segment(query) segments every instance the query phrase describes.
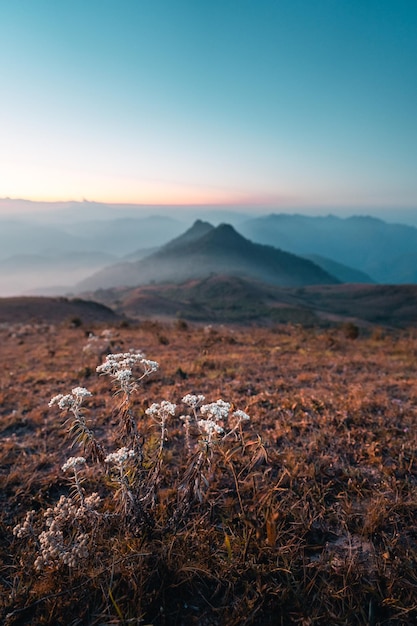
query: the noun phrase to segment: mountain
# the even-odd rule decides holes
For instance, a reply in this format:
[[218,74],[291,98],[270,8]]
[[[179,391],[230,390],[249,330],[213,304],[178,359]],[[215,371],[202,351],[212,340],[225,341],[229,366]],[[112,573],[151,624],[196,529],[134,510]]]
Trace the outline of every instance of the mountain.
[[274,214],[249,220],[239,225],[238,229],[240,233],[256,242],[275,246],[292,253],[303,256],[320,255],[368,274],[374,281],[382,283],[401,283],[408,282],[409,276],[404,270],[409,255],[415,255],[417,248],[417,228],[398,224],[389,224],[378,218],[362,216],[341,218],[330,215],[325,217],[310,217],[302,215]]
[[323,269],[334,276],[343,283],[350,283],[354,284],[359,283],[364,283],[371,284],[375,282],[370,276],[365,273],[342,264],[320,255],[308,255],[307,258],[315,263]]
[[173,250],[176,248],[180,249],[183,246],[196,241],[214,230],[214,226],[208,222],[204,221],[200,219],[197,219],[192,226],[184,233],[170,241],[162,248],[166,251]]
[[178,238],[170,242],[153,254],[136,262],[121,263],[108,267],[76,285],[77,292],[117,286],[133,286],[165,282],[180,283],[193,278],[203,278],[213,274],[224,274],[238,276],[248,276],[267,283],[285,286],[300,286],[310,284],[334,284],[340,281],[310,261],[268,246],[256,244],[243,237],[229,224],[221,224],[215,228],[205,222],[197,221],[188,231]]
[[[171,240],[163,246],[164,250],[169,250],[183,245],[200,238],[208,232],[215,228],[210,223],[202,221],[201,219],[197,219],[191,228],[189,228],[186,232]],[[159,246],[154,248],[141,248],[123,257],[121,261],[138,261],[159,251]]]

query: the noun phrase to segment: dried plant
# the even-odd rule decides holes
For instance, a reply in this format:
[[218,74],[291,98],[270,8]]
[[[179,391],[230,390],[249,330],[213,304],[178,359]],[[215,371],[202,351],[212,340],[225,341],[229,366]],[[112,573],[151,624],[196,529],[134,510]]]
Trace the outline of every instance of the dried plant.
[[[86,337],[82,328],[54,329],[55,358],[51,361],[48,335],[29,328],[19,338],[3,329],[3,381],[0,385],[3,489],[0,618],[7,626],[22,624],[153,624],[262,625],[282,624],[410,626],[416,622],[417,487],[416,424],[417,338],[414,333],[386,333],[379,338],[362,331],[355,341],[346,341],[342,329],[323,330],[292,327],[228,329],[145,323],[116,330],[121,345],[143,345],[147,352],[161,347],[160,336],[164,336],[165,367],[161,368],[134,349],[108,355],[95,377],[88,375],[88,391],[73,373]],[[45,408],[52,391],[65,387],[72,392],[54,397],[49,410]]]

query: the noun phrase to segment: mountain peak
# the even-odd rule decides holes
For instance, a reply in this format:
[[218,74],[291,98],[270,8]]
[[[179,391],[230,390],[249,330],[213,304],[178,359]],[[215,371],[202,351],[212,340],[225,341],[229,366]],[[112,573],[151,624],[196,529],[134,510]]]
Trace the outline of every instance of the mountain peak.
[[211,230],[203,239],[204,242],[223,246],[224,247],[231,247],[229,246],[240,248],[249,244],[250,246],[251,242],[241,235],[230,224],[222,223]]
[[193,242],[203,237],[209,233],[214,230],[214,226],[208,222],[206,222],[198,218],[191,227],[181,235],[172,240],[165,245],[162,249],[167,250],[171,250],[179,246]]

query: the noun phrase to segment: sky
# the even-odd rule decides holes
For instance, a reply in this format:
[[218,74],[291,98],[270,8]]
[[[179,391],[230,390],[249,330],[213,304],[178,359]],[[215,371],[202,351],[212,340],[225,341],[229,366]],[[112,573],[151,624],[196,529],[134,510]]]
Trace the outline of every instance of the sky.
[[417,0],[127,0],[0,0],[0,75],[1,85],[0,198],[22,198],[40,201],[82,201],[158,204],[214,204],[272,208],[345,207],[390,207],[417,210]]

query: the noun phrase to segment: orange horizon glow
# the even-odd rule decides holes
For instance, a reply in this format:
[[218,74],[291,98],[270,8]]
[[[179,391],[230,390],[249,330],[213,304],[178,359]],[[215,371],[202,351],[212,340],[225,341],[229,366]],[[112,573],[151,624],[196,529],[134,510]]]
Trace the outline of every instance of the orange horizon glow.
[[[43,194],[11,194],[0,195],[0,209],[13,209],[13,202],[52,204],[100,204],[122,206],[171,207],[225,207],[246,207],[262,209],[280,208],[297,210],[305,208],[353,208],[357,207],[366,208],[391,208],[391,202],[378,202],[373,199],[360,202],[351,202],[346,198],[336,200],[329,198],[286,197],[263,194],[207,194],[201,193],[190,194],[156,193],[127,196],[123,194],[78,196]],[[415,203],[411,201],[397,204],[397,209],[417,209]],[[6,206],[10,201],[10,207]]]
[[263,207],[287,205],[293,205],[295,199],[278,195],[234,193],[225,191],[189,190],[171,190],[163,190],[163,189],[148,191],[144,193],[102,193],[76,194],[72,195],[59,193],[44,194],[40,193],[20,193],[0,195],[0,199],[4,202],[17,200],[29,202],[50,204],[83,203],[97,203],[123,205],[170,206],[255,206]]

